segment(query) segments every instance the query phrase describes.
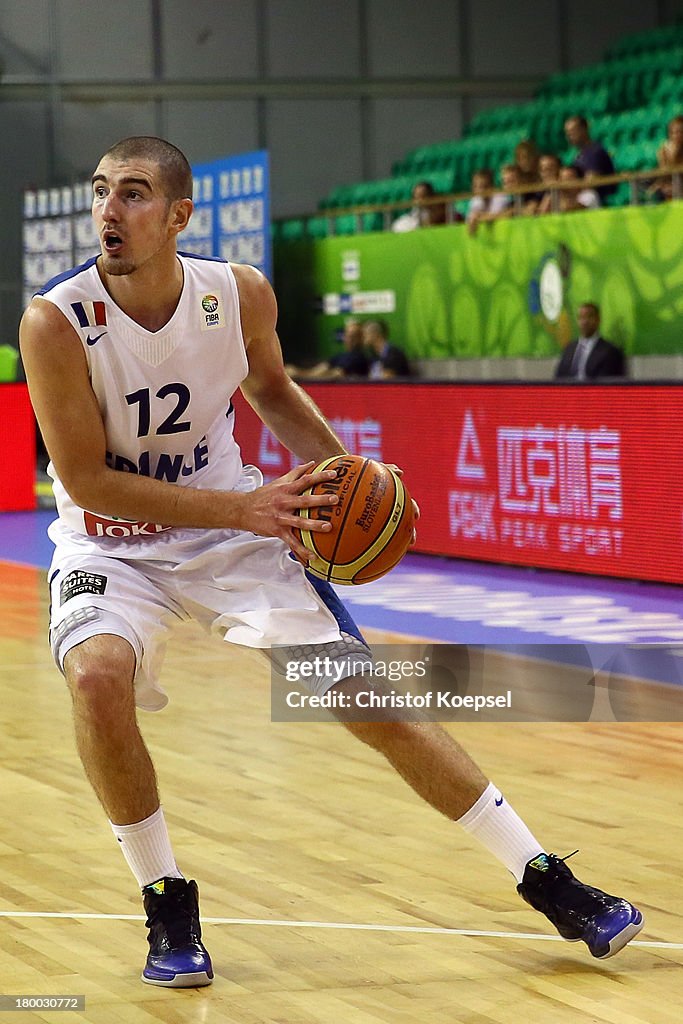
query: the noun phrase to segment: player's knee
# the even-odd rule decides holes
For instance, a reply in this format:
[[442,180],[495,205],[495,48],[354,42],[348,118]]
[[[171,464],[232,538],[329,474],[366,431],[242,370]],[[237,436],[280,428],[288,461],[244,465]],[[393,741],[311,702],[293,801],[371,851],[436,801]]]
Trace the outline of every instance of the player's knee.
[[379,678],[368,682],[366,678],[352,677],[343,681],[336,686],[338,701],[333,709],[334,713],[352,735],[374,749],[385,753],[403,746],[408,747],[415,741],[418,724],[422,719],[419,712],[413,710],[408,717],[405,709],[393,707],[392,691],[388,685]]
[[90,652],[77,649],[67,654],[64,663],[65,675],[74,703],[96,712],[115,713],[123,706],[130,705],[132,698],[135,657],[129,646],[124,643],[111,646],[105,656],[103,652]]

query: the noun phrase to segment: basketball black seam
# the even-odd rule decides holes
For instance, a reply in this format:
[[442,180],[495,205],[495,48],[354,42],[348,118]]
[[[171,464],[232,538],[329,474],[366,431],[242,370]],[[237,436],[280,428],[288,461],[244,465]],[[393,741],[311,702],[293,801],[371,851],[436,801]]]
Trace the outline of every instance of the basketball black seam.
[[355,482],[351,492],[347,500],[347,507],[344,513],[341,521],[337,529],[337,537],[329,561],[330,569],[335,563],[335,556],[340,542],[343,529],[351,508],[356,491],[367,468],[370,460],[366,458]]
[[[320,559],[324,561],[328,561],[319,549],[317,545],[315,532],[309,531],[313,547],[313,553]],[[310,521],[314,521],[311,512],[315,511],[315,506],[306,510],[310,514],[305,517]],[[334,461],[334,456],[324,461],[319,465],[323,465],[327,464],[326,468],[330,469],[329,464]],[[329,582],[330,580],[329,573],[328,571],[325,579]],[[294,529],[296,532],[299,528],[295,527]],[[317,470],[320,467],[316,467]]]

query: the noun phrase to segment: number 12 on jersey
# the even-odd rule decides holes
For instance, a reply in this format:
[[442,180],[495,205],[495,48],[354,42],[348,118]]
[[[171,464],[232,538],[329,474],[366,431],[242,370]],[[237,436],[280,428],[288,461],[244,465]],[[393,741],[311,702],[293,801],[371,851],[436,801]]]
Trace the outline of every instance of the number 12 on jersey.
[[[175,382],[164,385],[157,391],[155,397],[162,400],[174,395],[177,400],[176,406],[157,428],[155,432],[157,435],[170,434],[191,430],[191,421],[179,419],[188,407],[191,395],[188,387],[184,384]],[[152,407],[150,391],[147,387],[125,396],[126,401],[129,406],[138,405],[138,423],[137,438],[143,437],[150,434]]]

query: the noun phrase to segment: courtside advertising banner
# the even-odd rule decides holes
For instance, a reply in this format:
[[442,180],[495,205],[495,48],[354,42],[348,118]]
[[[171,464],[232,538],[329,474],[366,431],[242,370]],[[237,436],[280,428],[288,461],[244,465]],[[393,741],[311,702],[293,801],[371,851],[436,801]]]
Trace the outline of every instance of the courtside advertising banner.
[[36,442],[35,423],[27,387],[24,383],[7,383],[0,386],[0,511],[12,511],[33,510],[35,505]]
[[208,163],[193,165],[195,211],[187,229],[179,238],[179,249],[207,256],[219,256],[231,262],[246,263],[256,267],[272,280],[272,262],[270,228],[270,205],[269,162],[267,150],[220,158]]
[[[409,489],[422,508],[415,551],[420,552],[621,577],[683,583],[683,448],[680,443],[680,425],[683,420],[683,388],[662,386],[580,385],[462,385],[370,383],[361,385],[333,383],[305,386],[351,452],[401,466]],[[244,461],[258,465],[268,480],[287,472],[298,461],[277,442],[239,395],[235,430]]]

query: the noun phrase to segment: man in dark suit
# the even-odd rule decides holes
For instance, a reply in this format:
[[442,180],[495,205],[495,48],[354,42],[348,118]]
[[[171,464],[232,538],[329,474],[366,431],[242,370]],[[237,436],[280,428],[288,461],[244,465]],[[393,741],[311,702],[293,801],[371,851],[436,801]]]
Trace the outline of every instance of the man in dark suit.
[[358,318],[348,318],[345,323],[343,333],[343,350],[325,361],[320,362],[311,368],[306,368],[290,364],[285,365],[286,372],[295,379],[320,380],[337,380],[356,377],[364,378],[368,376],[370,362],[364,350],[364,343],[362,325]]
[[577,317],[579,329],[579,338],[573,341],[565,348],[555,372],[555,378],[569,378],[577,380],[589,380],[606,377],[625,377],[627,373],[625,356],[622,350],[599,335],[600,313],[599,307],[593,303],[584,303],[579,307]]
[[386,322],[382,320],[371,320],[365,322],[363,326],[363,337],[371,359],[369,376],[372,380],[411,376],[411,369],[404,352],[389,341],[389,331]]

